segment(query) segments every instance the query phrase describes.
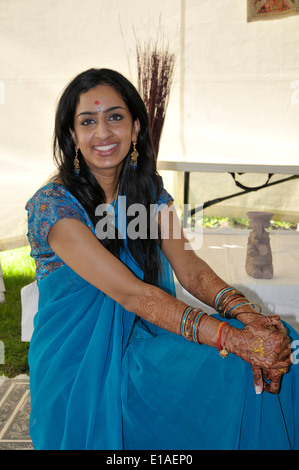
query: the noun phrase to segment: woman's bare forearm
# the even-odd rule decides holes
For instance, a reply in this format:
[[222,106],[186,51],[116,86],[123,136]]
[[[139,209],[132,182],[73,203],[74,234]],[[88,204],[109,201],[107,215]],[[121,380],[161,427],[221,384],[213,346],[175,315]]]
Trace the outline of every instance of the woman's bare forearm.
[[215,297],[220,290],[228,287],[228,284],[219,277],[205,261],[195,255],[192,263],[186,270],[184,275],[179,280],[183,287],[191,294],[199,300],[207,305],[214,307]]
[[129,310],[144,319],[166,330],[176,334],[180,334],[180,326],[183,313],[187,306],[185,303],[174,297],[157,287],[139,281],[136,286],[136,290],[133,295],[131,295],[125,308]]
[[[172,205],[165,209],[169,212],[170,222],[167,227],[169,230],[169,236],[162,239],[162,249],[173,269],[180,284],[190,293],[199,300],[210,307],[215,308],[215,300],[218,293],[229,286],[228,284],[215,273],[211,267],[192,250],[186,250],[186,243],[188,246],[188,240],[186,239],[178,217]],[[238,313],[245,312],[237,318],[246,324],[251,322],[257,312],[249,305],[238,308]],[[163,233],[164,225],[164,218],[160,217],[161,232]],[[180,237],[174,236],[174,233],[181,233]]]
[[[215,299],[218,293],[229,286],[226,282],[219,277],[209,266],[206,262],[196,256],[196,258],[192,268],[188,270],[181,282],[184,288],[199,300],[209,306],[215,308]],[[253,306],[246,304],[248,305],[242,305],[237,309],[238,313],[238,318],[243,324],[248,324],[256,319],[257,312]],[[236,300],[231,302],[231,307],[240,303],[240,299],[236,295]]]
[[[134,313],[159,327],[176,334],[181,335],[181,327],[183,314],[188,305],[157,287],[145,284],[141,282],[135,295],[131,297],[132,301],[127,307]],[[198,338],[200,342],[215,347],[217,346],[217,333],[220,322],[216,319],[208,316],[202,320],[198,332]]]

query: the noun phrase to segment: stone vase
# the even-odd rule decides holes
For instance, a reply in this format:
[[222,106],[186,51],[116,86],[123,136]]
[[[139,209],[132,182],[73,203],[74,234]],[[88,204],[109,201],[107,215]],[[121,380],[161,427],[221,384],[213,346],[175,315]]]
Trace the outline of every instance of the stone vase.
[[273,276],[273,267],[272,256],[269,233],[265,229],[270,226],[270,221],[273,215],[272,213],[266,212],[248,212],[247,214],[249,218],[251,231],[248,240],[246,261],[245,268],[247,273],[254,278],[259,279],[271,279]]

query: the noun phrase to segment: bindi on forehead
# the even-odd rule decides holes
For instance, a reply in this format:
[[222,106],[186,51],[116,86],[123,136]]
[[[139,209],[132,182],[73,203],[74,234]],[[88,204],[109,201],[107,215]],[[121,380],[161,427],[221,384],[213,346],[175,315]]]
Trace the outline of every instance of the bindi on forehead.
[[97,100],[93,103],[98,106],[98,111],[100,114],[101,110],[100,105],[100,102],[101,101]]

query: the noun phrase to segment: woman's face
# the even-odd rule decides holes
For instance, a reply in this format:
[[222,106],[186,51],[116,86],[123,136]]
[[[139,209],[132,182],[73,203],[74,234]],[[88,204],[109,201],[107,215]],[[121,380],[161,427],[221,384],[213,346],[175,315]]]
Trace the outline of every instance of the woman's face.
[[140,129],[139,120],[133,122],[130,112],[125,103],[115,89],[108,85],[100,85],[85,93],[81,93],[79,102],[77,106],[74,118],[74,131],[71,131],[75,145],[79,148],[84,158],[86,163],[96,178],[108,173],[120,172],[124,159],[127,155],[130,149],[132,141],[137,141],[138,134]]

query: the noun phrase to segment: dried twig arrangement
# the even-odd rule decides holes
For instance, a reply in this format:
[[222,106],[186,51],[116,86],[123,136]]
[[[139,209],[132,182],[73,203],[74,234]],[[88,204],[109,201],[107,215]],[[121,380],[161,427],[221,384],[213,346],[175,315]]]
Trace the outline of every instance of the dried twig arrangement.
[[174,53],[170,52],[169,48],[158,48],[157,42],[153,45],[151,40],[142,47],[138,42],[136,46],[137,58],[138,84],[138,89],[140,94],[143,99],[148,112],[151,134],[156,156],[157,159],[159,148],[160,140],[163,128],[173,80],[176,57]]

